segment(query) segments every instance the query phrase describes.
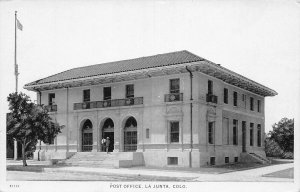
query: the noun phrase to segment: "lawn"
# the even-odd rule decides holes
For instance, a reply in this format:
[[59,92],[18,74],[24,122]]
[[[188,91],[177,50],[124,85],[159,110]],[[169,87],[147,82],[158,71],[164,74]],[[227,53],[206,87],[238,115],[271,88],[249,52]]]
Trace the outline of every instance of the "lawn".
[[284,178],[288,178],[293,179],[294,177],[294,168],[290,168],[288,169],[287,169],[271,173],[263,175],[265,177],[269,177]]

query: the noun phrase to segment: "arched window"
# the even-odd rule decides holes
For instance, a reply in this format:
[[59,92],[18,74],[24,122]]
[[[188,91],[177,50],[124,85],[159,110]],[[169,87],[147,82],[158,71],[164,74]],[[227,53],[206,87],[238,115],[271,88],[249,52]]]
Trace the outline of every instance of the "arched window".
[[136,151],[137,147],[137,123],[134,117],[129,117],[126,122],[125,124],[124,133],[124,151]]
[[83,125],[82,130],[82,151],[92,151],[93,145],[93,138],[92,131],[93,133],[92,126],[92,122],[90,120],[86,120]]

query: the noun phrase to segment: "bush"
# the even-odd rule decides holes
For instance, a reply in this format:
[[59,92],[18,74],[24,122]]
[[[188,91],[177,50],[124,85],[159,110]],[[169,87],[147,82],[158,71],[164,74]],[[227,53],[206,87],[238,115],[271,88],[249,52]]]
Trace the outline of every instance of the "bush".
[[265,141],[265,148],[266,156],[269,157],[274,157],[284,159],[293,159],[294,157],[294,156],[293,152],[284,152],[276,142],[268,137]]

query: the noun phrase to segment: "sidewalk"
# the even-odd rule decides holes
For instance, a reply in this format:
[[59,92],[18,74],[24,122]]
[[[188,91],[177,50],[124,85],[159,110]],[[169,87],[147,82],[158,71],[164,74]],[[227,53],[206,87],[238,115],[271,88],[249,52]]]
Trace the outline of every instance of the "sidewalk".
[[264,177],[262,175],[294,167],[294,163],[285,164],[273,165],[265,167],[257,168],[249,170],[229,172],[229,173],[216,174],[196,172],[185,172],[176,170],[150,169],[142,168],[144,167],[138,168],[131,168],[113,169],[97,168],[75,167],[48,168],[44,168],[46,172],[71,172],[94,173],[98,173],[110,175],[110,174],[127,175],[133,175],[137,176],[141,175],[148,176],[176,177],[181,178],[191,178],[195,181],[261,181],[292,182],[293,179],[284,178]]
[[[263,177],[263,175],[295,167],[293,163],[271,165],[269,166],[256,168],[245,170],[225,172],[212,172],[210,173],[201,171],[201,169],[195,169],[195,171],[185,171],[177,169],[168,170],[164,169],[152,168],[151,169],[143,167],[124,168],[114,169],[110,168],[80,167],[67,167],[53,166],[49,166],[48,162],[38,161],[28,161],[28,164],[33,165],[44,165],[43,171],[48,173],[63,172],[81,173],[98,174],[104,175],[143,176],[154,176],[169,177],[188,178],[194,181],[258,181],[265,181],[288,182],[292,182],[294,179],[285,178]],[[17,161],[6,162],[8,166],[15,165],[22,165],[22,161],[18,162]],[[218,168],[212,168],[210,169],[218,170]]]

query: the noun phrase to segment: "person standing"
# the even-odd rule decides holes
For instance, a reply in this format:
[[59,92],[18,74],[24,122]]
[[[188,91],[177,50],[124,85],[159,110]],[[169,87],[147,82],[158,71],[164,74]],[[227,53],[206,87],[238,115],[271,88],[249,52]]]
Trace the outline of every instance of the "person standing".
[[106,139],[106,145],[105,143],[106,147],[106,151],[108,155],[108,153],[110,142],[110,138],[108,136]]
[[101,144],[102,151],[106,151],[106,140],[107,139],[103,138],[102,137]]

